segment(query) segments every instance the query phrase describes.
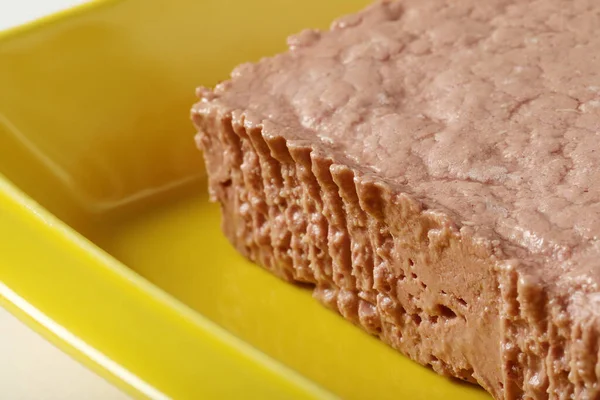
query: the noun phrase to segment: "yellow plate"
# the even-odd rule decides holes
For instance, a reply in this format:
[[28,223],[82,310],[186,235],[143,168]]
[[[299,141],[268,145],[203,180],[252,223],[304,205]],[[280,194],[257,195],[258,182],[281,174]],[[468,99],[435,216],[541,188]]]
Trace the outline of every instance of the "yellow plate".
[[306,27],[326,27],[334,17],[363,7],[367,0],[259,0],[255,1],[193,0],[104,0],[0,34],[0,303],[78,360],[136,397],[189,399],[212,398],[324,398],[337,396],[350,399],[489,399],[481,389],[449,381],[417,365],[317,304],[307,291],[280,281],[238,256],[220,234],[218,207],[207,203],[201,158],[194,146],[188,114],[196,85],[211,85],[227,76],[233,65],[284,49],[285,36]]

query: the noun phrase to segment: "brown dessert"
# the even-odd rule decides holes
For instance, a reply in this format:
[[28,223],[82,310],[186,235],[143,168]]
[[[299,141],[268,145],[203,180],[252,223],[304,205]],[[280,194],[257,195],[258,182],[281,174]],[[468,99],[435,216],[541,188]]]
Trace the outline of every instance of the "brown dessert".
[[330,32],[307,30],[289,39],[289,52],[236,68],[231,79],[211,90],[200,88],[192,114],[209,173],[211,197],[222,204],[224,232],[240,252],[284,279],[315,284],[315,297],[403,353],[442,374],[478,383],[499,399],[538,398],[599,398],[600,268],[600,2],[593,0],[405,0],[380,3],[335,22]]

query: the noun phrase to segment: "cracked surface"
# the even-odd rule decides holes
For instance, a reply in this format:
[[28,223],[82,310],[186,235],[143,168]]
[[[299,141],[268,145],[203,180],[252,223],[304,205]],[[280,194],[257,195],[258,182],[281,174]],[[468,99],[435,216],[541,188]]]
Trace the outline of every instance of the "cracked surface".
[[572,394],[584,398],[598,397],[598,365],[600,246],[600,4],[593,0],[498,0],[480,1],[407,0],[373,5],[363,12],[337,20],[328,32],[308,30],[289,38],[289,52],[239,67],[212,92],[201,88],[193,114],[211,178],[211,193],[229,213],[223,227],[240,252],[283,277],[315,284],[317,298],[409,356],[441,373],[477,381],[498,398],[568,398]]

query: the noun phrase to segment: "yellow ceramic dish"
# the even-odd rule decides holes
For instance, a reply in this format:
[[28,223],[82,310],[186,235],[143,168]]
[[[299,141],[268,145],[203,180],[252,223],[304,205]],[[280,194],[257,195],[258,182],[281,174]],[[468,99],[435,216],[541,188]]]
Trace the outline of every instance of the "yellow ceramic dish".
[[194,147],[188,113],[196,84],[211,85],[225,77],[235,64],[283,50],[286,36],[305,27],[326,27],[334,17],[361,8],[367,0],[292,1],[286,0],[229,1],[217,0],[109,0],[97,2],[0,34],[0,303],[68,353],[136,397],[188,399],[211,398],[325,398],[337,396],[350,399],[483,399],[489,396],[475,387],[452,382],[416,365],[316,303],[307,291],[280,281],[241,258],[220,234],[218,208],[207,203],[200,156]]

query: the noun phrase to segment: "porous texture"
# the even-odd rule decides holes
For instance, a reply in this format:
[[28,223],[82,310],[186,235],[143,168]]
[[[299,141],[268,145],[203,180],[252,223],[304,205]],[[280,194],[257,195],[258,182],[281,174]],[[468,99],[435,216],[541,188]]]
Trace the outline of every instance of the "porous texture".
[[477,382],[497,398],[596,398],[600,396],[598,359],[600,323],[600,242],[600,5],[595,0],[405,0],[375,4],[362,12],[336,21],[329,32],[307,30],[289,39],[290,52],[236,68],[231,79],[210,90],[200,88],[192,114],[208,168],[211,197],[222,204],[224,232],[240,252],[284,279],[315,285],[315,297],[398,350],[442,374]]

